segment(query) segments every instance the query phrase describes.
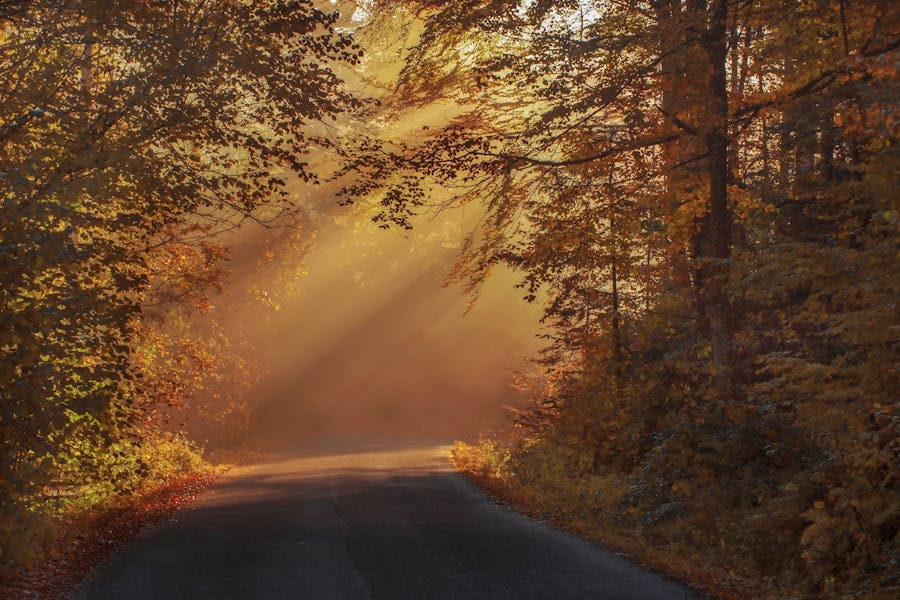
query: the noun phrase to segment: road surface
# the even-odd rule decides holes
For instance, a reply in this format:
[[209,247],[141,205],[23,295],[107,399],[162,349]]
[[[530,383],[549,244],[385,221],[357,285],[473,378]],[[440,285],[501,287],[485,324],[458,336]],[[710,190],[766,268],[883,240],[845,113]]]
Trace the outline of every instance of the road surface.
[[172,520],[141,535],[100,568],[74,592],[74,599],[352,599],[403,600],[531,599],[552,600],[577,599],[695,599],[701,596],[578,538],[502,508],[450,468],[446,446],[384,444],[335,453],[332,445],[312,447],[234,471],[211,487],[194,505],[175,514]]

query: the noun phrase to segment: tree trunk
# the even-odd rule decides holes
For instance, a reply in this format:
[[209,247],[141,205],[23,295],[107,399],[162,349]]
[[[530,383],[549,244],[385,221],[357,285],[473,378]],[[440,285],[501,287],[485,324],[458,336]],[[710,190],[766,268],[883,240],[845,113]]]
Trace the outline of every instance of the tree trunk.
[[[653,4],[660,33],[659,52],[662,57],[660,64],[660,72],[663,83],[661,98],[661,107],[667,118],[668,133],[675,134],[683,133],[675,123],[675,117],[690,110],[694,100],[691,79],[696,76],[686,41],[688,37],[685,4],[680,0],[658,0]],[[686,192],[692,185],[693,176],[691,162],[688,158],[699,153],[696,142],[687,135],[662,146],[662,168],[665,181],[662,210],[664,214],[674,214],[685,200]],[[672,272],[676,285],[689,289],[692,284],[692,268],[689,260],[680,260],[672,264]],[[688,248],[684,248],[686,258]]]
[[665,146],[663,153],[667,199],[672,209],[676,208],[682,186],[690,193],[702,183],[708,185],[705,213],[691,242],[693,259],[687,270],[692,271],[694,298],[703,334],[709,337],[712,348],[711,369],[715,396],[723,401],[734,396],[734,383],[730,304],[726,288],[729,271],[731,217],[728,202],[728,190],[730,161],[727,65],[729,0],[661,0],[654,4],[662,38],[661,49],[665,53],[661,63],[663,78],[668,81],[661,98],[662,109],[671,118],[683,111],[689,118],[694,129],[691,134]]
[[93,39],[95,24],[92,16],[88,16],[85,20],[84,48],[81,66],[81,84],[86,104],[89,103],[93,84],[94,41]]
[[728,0],[715,0],[711,8],[708,30],[703,42],[709,65],[709,124],[704,133],[704,140],[708,155],[707,162],[709,192],[707,212],[702,222],[695,246],[697,263],[696,281],[702,307],[705,314],[701,315],[708,324],[712,353],[713,386],[718,399],[726,400],[734,396],[734,372],[731,327],[731,310],[726,288],[729,271],[730,241],[730,210],[728,204],[729,155],[728,118],[728,97],[726,68],[727,52],[727,24]]

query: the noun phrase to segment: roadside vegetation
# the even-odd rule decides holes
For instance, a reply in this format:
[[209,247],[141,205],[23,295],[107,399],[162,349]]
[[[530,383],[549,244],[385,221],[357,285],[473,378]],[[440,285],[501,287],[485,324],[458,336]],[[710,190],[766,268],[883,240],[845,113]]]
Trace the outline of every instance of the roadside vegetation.
[[48,518],[45,513],[42,520],[47,532],[38,550],[34,552],[32,560],[20,561],[14,569],[6,569],[0,576],[0,587],[9,598],[40,598],[44,600],[54,600],[68,597],[74,586],[81,582],[87,574],[124,544],[147,528],[163,522],[182,506],[190,504],[206,487],[217,479],[228,467],[194,466],[189,472],[160,481],[149,480],[142,482],[141,489],[108,497],[104,500],[92,503],[86,508],[70,505],[58,514]]
[[[239,447],[250,429],[245,395],[260,369],[241,337],[221,327],[230,316],[215,298],[227,279],[228,233],[246,223],[266,224],[271,251],[304,247],[310,233],[284,187],[289,180],[315,180],[302,157],[326,142],[311,140],[308,125],[330,119],[355,103],[329,65],[357,63],[359,49],[336,25],[338,16],[304,0],[248,2],[37,1],[0,1],[0,435],[0,575],[8,582],[72,541],[73,523],[83,522],[89,532],[93,517],[159,494],[183,481],[207,481],[214,468],[202,457],[204,437],[188,438],[184,421],[203,421],[220,446]],[[277,302],[273,289],[262,299],[247,291],[248,301]]]
[[424,129],[420,141],[370,140],[382,152],[359,167],[370,176],[357,186],[379,200],[382,222],[407,228],[435,186],[456,192],[445,204],[479,207],[483,226],[471,234],[454,276],[473,290],[500,264],[518,271],[524,297],[543,305],[547,348],[519,383],[532,405],[516,415],[514,431],[454,450],[457,466],[503,498],[722,593],[739,597],[892,598],[900,594],[898,575],[900,330],[898,248],[900,241],[900,10],[895,2],[782,0],[491,2],[473,0],[448,4],[428,2],[387,3],[380,15],[418,40],[408,55],[396,101],[400,113],[425,102],[457,102],[460,113],[443,126]]

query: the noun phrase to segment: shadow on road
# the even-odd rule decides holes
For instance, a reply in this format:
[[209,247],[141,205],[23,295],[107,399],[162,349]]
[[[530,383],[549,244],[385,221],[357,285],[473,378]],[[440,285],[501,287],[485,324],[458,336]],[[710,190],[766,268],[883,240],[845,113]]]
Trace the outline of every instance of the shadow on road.
[[697,597],[689,591],[575,537],[505,510],[453,472],[447,459],[448,447],[410,443],[391,449],[382,441],[368,440],[345,453],[326,443],[238,470],[213,487],[193,508],[179,513],[174,521],[147,534],[121,553],[80,590],[76,598],[225,598],[530,599],[656,599]]

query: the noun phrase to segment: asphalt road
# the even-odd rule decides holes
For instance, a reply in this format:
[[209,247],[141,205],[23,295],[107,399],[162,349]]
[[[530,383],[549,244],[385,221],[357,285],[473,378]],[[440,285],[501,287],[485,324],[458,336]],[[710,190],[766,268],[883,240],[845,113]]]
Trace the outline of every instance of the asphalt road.
[[133,541],[82,584],[71,597],[78,599],[417,599],[686,599],[700,596],[580,539],[500,507],[485,494],[453,472],[448,463],[446,446],[374,444],[351,451],[336,451],[333,443],[311,447],[234,471],[211,487],[194,505],[177,513],[169,523],[156,527]]

